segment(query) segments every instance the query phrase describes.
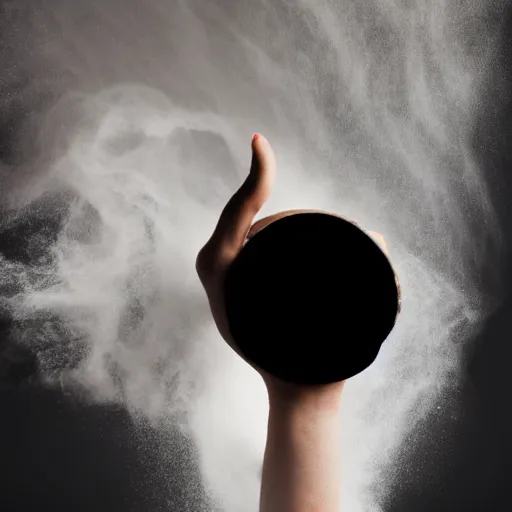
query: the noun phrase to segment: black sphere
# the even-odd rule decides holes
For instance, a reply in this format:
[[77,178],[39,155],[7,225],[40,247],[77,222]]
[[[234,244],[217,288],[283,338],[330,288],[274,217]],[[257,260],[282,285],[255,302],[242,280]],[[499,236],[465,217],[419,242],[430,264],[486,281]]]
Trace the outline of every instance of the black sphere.
[[287,216],[273,222],[254,235],[244,246],[227,271],[225,283],[225,304],[230,330],[234,340],[246,358],[273,375],[286,381],[307,384],[325,384],[347,379],[363,371],[375,360],[382,344],[393,328],[399,310],[400,294],[395,274],[387,257],[375,242],[357,226],[338,217],[322,213],[300,213]]

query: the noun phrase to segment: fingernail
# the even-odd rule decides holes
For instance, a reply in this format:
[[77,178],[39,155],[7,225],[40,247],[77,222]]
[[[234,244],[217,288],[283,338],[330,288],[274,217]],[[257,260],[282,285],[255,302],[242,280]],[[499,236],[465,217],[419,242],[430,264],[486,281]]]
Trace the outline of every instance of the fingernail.
[[253,142],[257,140],[258,139],[260,135],[258,133],[254,133],[252,139]]

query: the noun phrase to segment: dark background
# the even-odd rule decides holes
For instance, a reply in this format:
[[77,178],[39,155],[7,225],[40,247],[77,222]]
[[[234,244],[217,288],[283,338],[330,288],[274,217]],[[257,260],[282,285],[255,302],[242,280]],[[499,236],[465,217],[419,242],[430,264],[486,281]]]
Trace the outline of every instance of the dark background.
[[[0,391],[0,510],[4,512],[45,510],[60,511],[155,511],[162,510],[191,511],[202,510],[198,498],[204,495],[198,476],[192,443],[180,433],[154,428],[143,422],[136,422],[121,408],[80,404],[60,391],[44,389],[38,382],[35,362],[30,355],[12,347],[9,339],[11,326],[7,318],[2,318],[0,340],[5,362],[0,369],[2,380]],[[509,508],[512,479],[512,417],[511,412],[512,300],[508,299],[487,321],[478,338],[466,348],[462,385],[452,399],[459,403],[462,417],[456,428],[443,430],[442,423],[428,418],[405,443],[400,462],[395,469],[393,490],[385,499],[385,510],[401,512],[454,511],[500,512]],[[492,88],[512,83],[512,9],[508,8],[507,31],[499,52],[500,57],[488,78],[483,103],[472,139],[473,149],[491,188],[504,232],[503,247],[506,262],[511,261],[512,221],[512,94],[507,93],[508,101],[495,103],[497,92]],[[13,146],[17,128],[27,113],[21,109],[0,120],[0,159],[11,164],[17,163]],[[507,263],[502,279],[506,289],[512,289],[512,267]],[[17,240],[19,257],[23,257],[23,232]],[[14,247],[12,238],[0,242],[2,250]],[[9,59],[8,47],[2,46],[1,51],[2,63]],[[0,11],[0,18],[6,24],[5,11]],[[3,85],[7,84],[4,66]],[[429,430],[429,421],[435,427]]]
[[[477,339],[467,347],[464,359],[464,378],[456,399],[461,401],[463,420],[459,426],[447,436],[442,430],[431,431],[429,437],[411,438],[413,449],[408,449],[403,471],[398,471],[395,492],[388,504],[388,510],[421,512],[432,511],[501,511],[510,508],[510,490],[512,483],[512,425],[511,398],[512,386],[510,365],[512,358],[512,301],[510,297],[487,321]],[[505,269],[502,278],[505,290],[512,290],[512,260],[511,256],[512,226],[512,88],[512,9],[508,7],[505,35],[497,61],[484,86],[486,90],[472,139],[473,149],[493,192],[494,203],[499,213],[504,235],[503,248],[505,259]],[[507,84],[507,102],[497,104],[498,87],[503,87],[503,78]],[[428,485],[434,474],[434,485]],[[422,482],[429,490],[422,490]]]

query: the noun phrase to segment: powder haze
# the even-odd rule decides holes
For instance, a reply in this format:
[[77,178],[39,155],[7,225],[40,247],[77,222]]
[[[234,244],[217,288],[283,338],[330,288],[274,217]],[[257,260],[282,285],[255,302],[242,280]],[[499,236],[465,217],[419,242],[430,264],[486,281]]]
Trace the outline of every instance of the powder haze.
[[450,397],[460,378],[461,351],[499,300],[500,234],[485,183],[469,142],[500,32],[501,2],[395,1],[250,1],[89,0],[31,2],[30,7],[11,2],[4,5],[0,112],[8,124],[0,163],[1,235],[12,242],[0,255],[1,314],[14,319],[13,340],[34,353],[47,386],[61,385],[82,400],[123,404],[136,417],[168,429],[179,428],[192,437],[197,448],[200,475],[214,508],[228,512],[257,511],[268,406],[261,379],[223,343],[214,325],[194,267],[196,253],[214,229],[221,209],[249,172],[251,133],[264,133],[277,155],[278,173],[274,194],[257,217],[292,208],[317,208],[338,213],[384,235],[403,291],[403,311],[375,364],[346,384],[343,406],[343,510],[380,512],[404,438],[435,408],[442,418],[459,418]]

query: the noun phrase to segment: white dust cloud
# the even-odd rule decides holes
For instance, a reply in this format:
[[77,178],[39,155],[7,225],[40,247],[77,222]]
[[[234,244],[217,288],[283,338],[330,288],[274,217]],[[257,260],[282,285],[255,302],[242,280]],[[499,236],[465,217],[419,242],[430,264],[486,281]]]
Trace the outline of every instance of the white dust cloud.
[[[18,340],[36,352],[45,378],[96,400],[121,402],[135,414],[155,420],[167,417],[193,436],[199,451],[202,478],[213,500],[226,512],[257,511],[268,407],[261,379],[220,340],[194,269],[196,253],[209,236],[223,206],[250,170],[250,137],[255,130],[267,135],[279,159],[276,190],[258,217],[289,208],[319,208],[342,214],[385,236],[403,290],[403,312],[374,365],[346,384],[343,411],[343,511],[382,511],[380,497],[390,482],[382,480],[382,469],[391,462],[403,438],[457,384],[460,351],[499,298],[498,289],[474,279],[481,267],[497,258],[498,233],[491,204],[469,143],[482,82],[500,32],[489,20],[500,12],[497,4],[438,2],[236,2],[131,1],[127,2],[69,2],[54,10],[52,1],[40,6],[37,16],[26,12],[40,59],[26,57],[15,34],[10,38],[20,57],[19,68],[39,78],[28,92],[12,81],[12,93],[21,104],[36,92],[54,92],[51,106],[37,115],[37,138],[26,143],[38,148],[38,158],[27,165],[2,165],[4,209],[1,226],[3,234],[39,219],[44,227],[31,235],[31,262],[5,256],[0,261],[3,308],[17,319]],[[487,244],[475,243],[485,235]]]

